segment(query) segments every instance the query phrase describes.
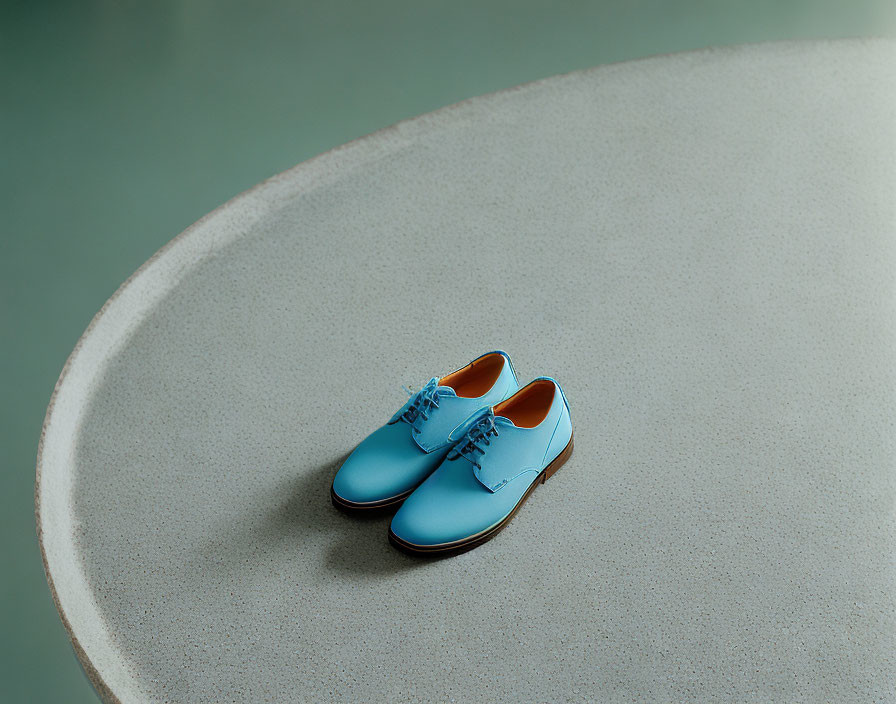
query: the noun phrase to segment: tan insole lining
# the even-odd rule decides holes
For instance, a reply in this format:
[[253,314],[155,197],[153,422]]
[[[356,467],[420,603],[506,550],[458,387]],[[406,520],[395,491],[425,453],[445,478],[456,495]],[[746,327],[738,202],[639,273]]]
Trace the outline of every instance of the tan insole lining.
[[509,419],[518,427],[525,428],[533,428],[540,424],[545,418],[550,410],[554,396],[554,384],[547,380],[538,380],[531,383],[509,399],[495,406],[494,413]]
[[504,365],[504,356],[498,353],[493,353],[476,360],[465,367],[444,377],[439,380],[439,385],[446,386],[453,388],[459,397],[470,398],[477,398],[482,396],[490,390],[499,377]]

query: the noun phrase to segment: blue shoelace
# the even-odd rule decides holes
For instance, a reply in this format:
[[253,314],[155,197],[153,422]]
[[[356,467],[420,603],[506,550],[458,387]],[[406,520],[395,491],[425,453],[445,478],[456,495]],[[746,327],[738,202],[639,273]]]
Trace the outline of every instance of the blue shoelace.
[[410,424],[415,430],[419,432],[424,421],[428,420],[432,411],[439,408],[439,398],[449,392],[438,388],[438,380],[433,377],[425,386],[415,393],[413,399],[408,407],[399,418]]
[[[480,459],[490,444],[490,436],[498,436],[499,434],[492,409],[488,409],[487,413],[470,428],[463,439],[450,451],[448,459],[463,457],[469,460],[477,469],[481,469]],[[479,444],[484,443],[485,447]]]

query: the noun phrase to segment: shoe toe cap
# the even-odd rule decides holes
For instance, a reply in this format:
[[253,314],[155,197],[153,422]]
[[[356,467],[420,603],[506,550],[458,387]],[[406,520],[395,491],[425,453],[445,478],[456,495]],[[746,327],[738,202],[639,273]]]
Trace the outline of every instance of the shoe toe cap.
[[414,546],[430,547],[452,542],[459,539],[456,530],[451,530],[449,526],[439,514],[417,509],[411,506],[403,505],[393,518],[390,528],[393,535],[400,540]]
[[393,518],[390,528],[393,535],[400,540],[414,546],[431,547],[452,543],[466,539],[484,528],[486,521],[472,513],[464,505],[431,491],[427,491],[425,486],[413,494],[402,506]]
[[335,476],[332,488],[337,497],[352,503],[370,503],[387,500],[408,492],[424,479],[437,459],[428,456],[407,437],[407,425],[386,425],[364,440],[345,461]]
[[445,463],[406,500],[393,518],[390,529],[393,536],[400,541],[416,547],[434,547],[470,540],[493,528],[509,515],[531,482],[531,475],[522,475],[509,483],[498,493],[489,492],[475,478],[468,462],[459,461]]
[[333,491],[339,498],[352,503],[371,503],[387,499],[395,494],[394,490],[378,476],[378,472],[361,461],[349,459],[342,465],[334,479],[332,487]]

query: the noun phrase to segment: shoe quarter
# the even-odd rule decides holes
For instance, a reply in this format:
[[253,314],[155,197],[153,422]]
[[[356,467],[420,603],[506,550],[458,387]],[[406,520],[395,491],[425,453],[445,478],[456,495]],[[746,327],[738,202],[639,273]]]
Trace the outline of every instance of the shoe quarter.
[[495,405],[508,398],[514,394],[519,388],[518,380],[509,362],[505,364],[500,376],[486,396],[489,406]]
[[543,439],[544,433],[540,426],[533,429],[518,428],[514,426],[501,424],[498,436],[489,437],[489,445],[484,445],[486,452],[478,457],[479,468],[474,468],[474,473],[479,482],[491,491],[496,492],[511,480],[526,472],[538,472],[542,469],[540,465],[547,439]]

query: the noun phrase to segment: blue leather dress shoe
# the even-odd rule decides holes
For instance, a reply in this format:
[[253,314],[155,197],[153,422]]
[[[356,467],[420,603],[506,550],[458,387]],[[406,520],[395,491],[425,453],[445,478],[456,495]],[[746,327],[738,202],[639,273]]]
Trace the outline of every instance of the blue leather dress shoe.
[[567,401],[560,387],[553,379],[543,377],[533,381],[510,398],[483,413],[440,465],[403,504],[392,520],[389,536],[394,545],[413,554],[438,555],[455,554],[477,546],[493,537],[506,525],[537,485],[545,482],[572,455],[573,437]]
[[339,508],[353,510],[381,509],[399,504],[440,464],[454,444],[463,437],[484,410],[512,395],[520,387],[509,357],[505,352],[497,351],[483,355],[464,367],[442,378],[433,378],[421,389],[410,397],[405,405],[383,426],[364,439],[345,461],[335,476],[331,490],[332,503]]

